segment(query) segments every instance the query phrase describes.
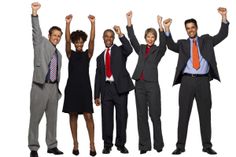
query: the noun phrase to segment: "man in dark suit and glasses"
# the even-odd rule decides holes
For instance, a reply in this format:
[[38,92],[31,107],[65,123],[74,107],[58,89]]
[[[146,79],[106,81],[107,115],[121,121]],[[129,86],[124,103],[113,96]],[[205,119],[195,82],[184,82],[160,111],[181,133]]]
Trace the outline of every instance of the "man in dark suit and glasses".
[[212,107],[210,84],[210,80],[215,79],[220,80],[218,72],[217,67],[214,50],[214,46],[216,45],[226,38],[228,34],[228,29],[229,23],[227,20],[227,12],[226,8],[221,8],[221,6],[218,10],[222,17],[222,21],[220,31],[214,36],[207,35],[198,36],[197,33],[198,28],[197,23],[195,19],[189,19],[185,21],[185,25],[186,31],[189,37],[187,40],[185,39],[174,42],[169,28],[171,24],[171,19],[164,20],[164,25],[167,38],[167,45],[169,49],[179,54],[179,57],[174,81],[174,85],[180,83],[179,98],[179,111],[178,134],[178,140],[176,146],[176,150],[171,154],[180,154],[185,151],[185,145],[187,133],[188,124],[194,98],[196,99],[200,122],[201,136],[203,148],[203,152],[210,154],[218,154],[212,149],[211,136],[211,105]]
[[116,129],[117,131],[115,144],[118,150],[122,153],[129,153],[125,146],[126,140],[126,130],[128,113],[127,108],[127,102],[128,94],[134,87],[133,83],[128,72],[126,68],[126,64],[127,58],[132,52],[132,47],[127,39],[121,31],[119,26],[114,26],[114,29],[120,40],[122,44],[121,46],[118,46],[113,43],[115,37],[115,33],[110,29],[105,30],[103,36],[104,41],[105,45],[105,49],[97,58],[97,66],[95,80],[95,102],[98,107],[100,104],[100,97],[101,95],[102,113],[102,136],[104,141],[104,145],[103,154],[109,154],[113,145],[112,142],[113,136],[113,119],[114,105],[116,109]]

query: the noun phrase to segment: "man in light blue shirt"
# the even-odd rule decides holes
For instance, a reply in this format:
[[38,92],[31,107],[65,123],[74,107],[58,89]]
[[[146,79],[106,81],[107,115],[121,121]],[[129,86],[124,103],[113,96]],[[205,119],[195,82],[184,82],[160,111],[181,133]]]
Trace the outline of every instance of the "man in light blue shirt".
[[214,50],[214,46],[221,42],[227,37],[228,33],[228,28],[229,24],[226,17],[227,12],[226,8],[219,7],[218,11],[222,17],[222,21],[221,26],[219,33],[214,36],[211,36],[207,34],[200,36],[197,35],[198,26],[197,25],[197,21],[194,19],[189,19],[185,21],[185,25],[186,31],[189,37],[188,39],[183,39],[176,42],[173,41],[170,31],[171,19],[164,20],[165,34],[166,32],[167,45],[169,49],[179,54],[178,62],[174,81],[174,85],[180,83],[179,98],[179,111],[178,134],[178,140],[176,146],[177,147],[172,154],[180,154],[185,151],[185,147],[189,118],[190,116],[194,98],[196,99],[200,122],[202,144],[203,146],[203,152],[210,154],[218,154],[212,149],[211,136],[211,105],[212,107],[210,84],[210,80],[215,79],[220,80],[217,67]]

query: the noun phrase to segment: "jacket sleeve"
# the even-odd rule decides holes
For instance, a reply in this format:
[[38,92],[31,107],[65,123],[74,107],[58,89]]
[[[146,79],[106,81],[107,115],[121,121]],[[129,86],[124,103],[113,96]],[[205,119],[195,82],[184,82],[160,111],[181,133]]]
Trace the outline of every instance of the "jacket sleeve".
[[131,44],[133,47],[136,53],[139,54],[140,49],[140,45],[136,37],[133,29],[133,25],[129,26],[131,27],[127,26],[126,26],[128,34],[128,36],[130,40]]
[[159,42],[160,40],[159,48],[159,52],[161,55],[162,56],[165,54],[166,50],[166,37],[164,31],[160,31],[160,28],[159,31]]
[[97,60],[97,65],[95,77],[95,82],[94,95],[94,99],[99,98],[100,98],[101,89],[101,85],[100,82],[101,84],[100,78],[101,80],[101,66],[100,65],[98,57]]
[[133,50],[131,46],[129,41],[128,40],[125,36],[124,34],[123,36],[119,38],[122,44],[120,47],[124,50],[122,51],[123,55],[128,56],[132,53]]
[[170,33],[167,37],[166,35],[166,39],[167,47],[171,50],[177,53],[179,53],[179,45],[175,42],[174,42],[171,34]]
[[35,47],[41,43],[43,39],[43,38],[39,22],[39,20],[38,16],[35,16],[31,15],[32,27],[33,44],[34,48]]
[[218,44],[222,41],[228,36],[228,32],[229,22],[226,23],[222,22],[221,25],[221,27],[218,33],[219,34],[217,34],[211,38],[213,38],[213,46],[217,45]]

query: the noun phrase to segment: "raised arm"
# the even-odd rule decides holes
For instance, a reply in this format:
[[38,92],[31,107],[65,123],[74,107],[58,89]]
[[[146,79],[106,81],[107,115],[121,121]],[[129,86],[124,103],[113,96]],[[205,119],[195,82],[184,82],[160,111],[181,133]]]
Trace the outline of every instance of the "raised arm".
[[129,56],[132,52],[132,48],[129,42],[125,36],[121,31],[120,27],[115,25],[113,28],[118,36],[122,44],[121,47],[122,47],[124,51],[122,51],[125,56]]
[[218,33],[218,35],[217,33],[214,37],[213,35],[213,43],[214,47],[216,45],[225,39],[228,35],[228,30],[229,22],[227,20],[227,9],[222,7],[219,7],[218,10],[219,14],[222,16],[222,20],[221,27]]
[[140,46],[140,45],[135,35],[133,28],[132,21],[131,23],[132,19],[132,11],[129,11],[126,15],[127,21],[127,25],[126,29],[127,27],[128,36],[130,40],[131,44],[133,47],[136,53],[139,54]]
[[70,31],[70,24],[72,20],[73,16],[70,14],[71,15],[67,15],[65,18],[66,22],[65,37],[65,42],[66,42],[65,46],[65,50],[68,58],[70,58],[71,54],[71,46]]
[[159,49],[161,54],[164,55],[164,54],[166,50],[166,39],[163,26],[162,23],[162,17],[158,15],[157,18],[157,22],[159,26],[159,42],[160,40]]
[[165,31],[166,38],[166,42],[169,49],[177,53],[178,53],[179,47],[178,49],[178,44],[173,41],[170,31],[170,26],[172,22],[172,19],[169,18],[165,20],[164,19],[163,23]]
[[39,24],[38,13],[39,8],[40,10],[41,4],[37,2],[33,2],[31,5],[32,11],[31,20],[32,18],[32,29],[33,41],[33,45],[35,46],[39,44],[42,40],[43,39],[41,29]]
[[94,50],[94,46],[95,32],[95,16],[91,15],[88,16],[88,17],[91,23],[91,27],[90,36],[88,48],[88,55],[90,59],[93,55]]

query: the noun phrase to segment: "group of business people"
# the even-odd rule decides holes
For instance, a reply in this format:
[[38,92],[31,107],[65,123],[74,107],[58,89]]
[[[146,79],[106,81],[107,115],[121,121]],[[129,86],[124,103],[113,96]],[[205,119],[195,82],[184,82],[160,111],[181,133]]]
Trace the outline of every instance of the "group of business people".
[[[114,106],[116,110],[116,134],[115,145],[121,153],[130,153],[125,146],[126,142],[126,132],[128,112],[127,109],[128,92],[135,89],[135,95],[137,111],[139,142],[139,146],[140,154],[144,154],[152,149],[148,119],[149,114],[153,125],[154,141],[154,148],[157,152],[161,152],[164,146],[160,120],[161,112],[161,95],[158,80],[158,72],[157,67],[166,50],[166,45],[170,50],[179,54],[178,62],[174,81],[174,85],[180,83],[179,98],[179,112],[178,139],[175,151],[171,154],[180,154],[185,151],[185,144],[189,119],[194,98],[196,99],[200,119],[200,123],[203,151],[209,154],[217,154],[212,148],[211,139],[211,101],[210,80],[215,79],[220,81],[215,58],[214,47],[228,36],[228,29],[227,12],[226,8],[219,7],[218,10],[222,17],[222,21],[220,31],[214,36],[207,35],[198,36],[197,32],[198,28],[196,19],[189,19],[185,21],[185,27],[189,38],[176,41],[175,43],[170,32],[171,19],[167,19],[162,22],[162,17],[157,15],[157,22],[159,26],[159,34],[160,44],[157,46],[155,42],[157,38],[157,31],[153,28],[148,28],[145,32],[144,36],[146,43],[141,45],[135,35],[132,22],[132,10],[126,14],[129,41],[122,32],[119,26],[114,26],[115,32],[111,29],[105,30],[103,34],[104,45],[104,49],[101,54],[97,57],[97,63],[94,92],[94,99],[97,106],[101,105],[102,111],[102,136],[104,143],[103,154],[109,154],[113,145],[113,130]],[[46,133],[47,152],[57,155],[64,153],[57,148],[56,134],[58,101],[61,95],[58,85],[60,80],[61,58],[62,56],[56,47],[60,40],[63,33],[59,27],[55,26],[51,27],[48,35],[48,39],[42,36],[37,13],[41,6],[37,1],[31,4],[32,10],[33,45],[34,49],[34,69],[30,100],[30,121],[28,139],[28,145],[31,151],[30,157],[38,157],[37,149],[39,149],[38,134],[38,126],[45,111],[47,120]],[[77,30],[70,33],[70,26],[73,16],[69,15],[65,17],[66,23],[65,38],[66,40],[65,49],[69,64],[68,68],[69,72],[68,80],[65,89],[65,97],[64,101],[63,112],[69,113],[70,121],[70,125],[74,146],[72,152],[75,155],[79,155],[79,146],[77,136],[77,120],[79,114],[83,114],[85,119],[89,135],[90,143],[90,150],[89,155],[94,156],[97,154],[94,142],[94,133],[93,108],[92,104],[93,100],[89,74],[89,65],[94,49],[95,27],[95,18],[92,14],[88,17],[91,24],[91,29],[89,38],[88,49],[84,51],[83,48],[84,44],[87,39],[87,34],[81,30]],[[132,77],[135,81],[135,87],[126,68],[127,57],[133,52],[132,46],[139,57],[134,73]],[[121,47],[114,44],[115,33],[117,34],[121,42]],[[71,50],[71,43],[74,44],[75,50]]]

